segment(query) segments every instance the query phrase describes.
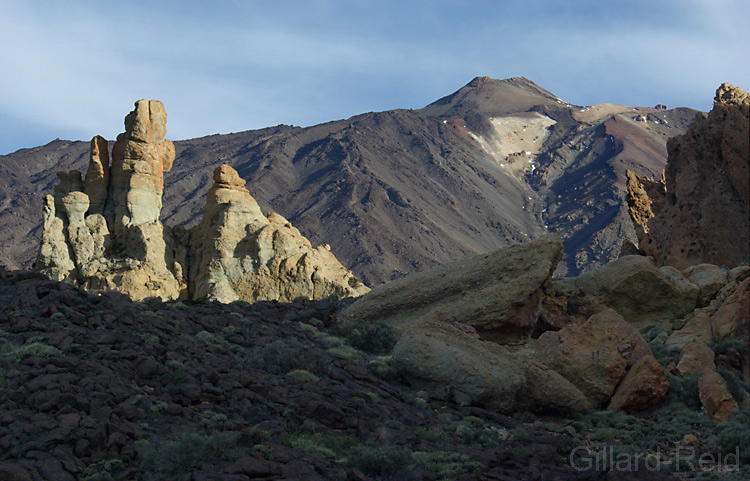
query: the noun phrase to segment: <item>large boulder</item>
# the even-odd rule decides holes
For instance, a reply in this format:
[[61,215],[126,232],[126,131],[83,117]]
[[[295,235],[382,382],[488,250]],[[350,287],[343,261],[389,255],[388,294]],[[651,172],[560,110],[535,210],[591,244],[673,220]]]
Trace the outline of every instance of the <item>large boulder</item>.
[[559,331],[548,331],[542,334],[537,341],[534,359],[556,371],[578,388],[587,397],[588,405],[594,408],[605,405],[610,399],[626,370],[627,362],[621,353],[632,351],[632,341],[614,329],[587,323],[571,325]]
[[626,321],[624,317],[620,315],[613,309],[606,309],[590,317],[586,322],[596,326],[609,328],[615,330],[629,340],[632,348],[621,353],[628,363],[629,367],[633,365],[645,356],[653,356],[651,348],[634,326]]
[[609,404],[608,409],[614,411],[624,411],[630,413],[642,411],[658,403],[669,390],[669,383],[662,367],[654,357],[650,355],[641,358],[631,367],[618,386]]
[[729,339],[740,339],[744,340],[747,346],[750,346],[749,338],[750,332],[750,278],[746,278],[733,289],[725,294],[726,296],[711,318],[712,331],[714,340],[718,342]]
[[698,305],[700,307],[707,306],[716,295],[728,282],[728,271],[712,264],[700,264],[684,269],[683,274],[689,281],[693,283],[699,288]]
[[551,368],[537,361],[531,360],[526,364],[524,385],[518,392],[516,398],[516,409],[546,409],[576,411],[586,411],[593,407],[583,393],[567,379]]
[[427,322],[419,328],[412,328],[403,333],[392,351],[393,360],[400,373],[408,378],[415,388],[427,391],[433,398],[450,400],[462,405],[479,404],[501,412],[512,412],[517,392],[522,388],[525,378],[524,368],[505,347],[495,343],[478,340],[452,325],[440,322]]
[[654,181],[641,182],[634,176],[628,180],[629,196],[636,208],[631,210],[641,251],[654,258],[658,266],[670,265],[680,269],[704,263],[730,267],[747,262],[750,254],[750,95],[738,88],[725,83],[717,89],[713,108],[706,118],[699,116],[684,135],[677,136],[667,141],[668,159],[664,174],[665,194],[655,194],[656,198],[663,197],[663,204],[658,213],[648,211],[655,199],[645,200],[643,195],[650,196],[649,187]]
[[402,333],[392,352],[394,363],[401,374],[407,378],[414,388],[425,391],[433,398],[453,401],[462,405],[478,405],[504,413],[509,413],[519,409],[547,408],[578,411],[587,409],[591,407],[586,397],[571,383],[555,371],[537,362],[529,362],[517,358],[504,346],[488,341],[483,341],[458,326],[438,321],[428,321],[419,326],[407,328]]
[[502,335],[514,328],[530,329],[534,326],[541,311],[541,287],[549,278],[562,257],[563,247],[558,235],[547,235],[528,243],[511,246],[491,253],[475,256],[445,264],[426,271],[415,273],[377,287],[348,307],[342,314],[342,319],[346,321],[384,322],[397,329],[431,320],[468,324],[476,328],[480,335],[490,337],[494,334]]
[[715,353],[706,343],[698,340],[694,340],[683,347],[681,351],[675,371],[678,375],[682,377],[713,372],[716,370],[715,361]]
[[695,309],[699,292],[699,288],[674,269],[666,267],[660,269],[647,257],[632,255],[619,258],[603,267],[577,277],[553,281],[548,291],[551,297],[567,299],[568,313],[583,320],[594,314],[609,308],[614,309],[630,323],[638,327],[682,318]]
[[726,380],[717,372],[711,372],[703,375],[698,382],[700,400],[707,416],[721,422],[725,422],[729,416],[739,409],[739,405],[731,394],[727,386]]
[[713,341],[712,324],[708,308],[696,309],[697,310],[685,317],[685,323],[682,328],[671,333],[665,341],[664,345],[671,350],[676,350],[681,349],[686,345],[696,340],[705,343],[709,343]]

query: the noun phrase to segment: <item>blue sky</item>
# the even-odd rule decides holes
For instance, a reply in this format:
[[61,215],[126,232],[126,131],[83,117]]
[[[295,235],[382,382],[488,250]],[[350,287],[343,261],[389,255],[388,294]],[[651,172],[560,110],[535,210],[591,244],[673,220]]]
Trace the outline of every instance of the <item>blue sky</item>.
[[215,0],[211,2],[133,0],[126,2],[95,1],[0,0],[0,154],[47,143],[54,138],[88,140],[97,133],[111,139],[123,130],[123,119],[138,98],[162,99],[168,112],[168,138],[175,140],[286,124],[306,126],[367,112],[399,108],[419,108],[453,92],[480,74],[500,78],[526,76],[570,103],[584,105],[605,102],[650,106],[660,103],[709,110],[714,90],[724,81],[750,89],[750,63],[748,59],[750,3],[745,0],[511,1],[276,1]]

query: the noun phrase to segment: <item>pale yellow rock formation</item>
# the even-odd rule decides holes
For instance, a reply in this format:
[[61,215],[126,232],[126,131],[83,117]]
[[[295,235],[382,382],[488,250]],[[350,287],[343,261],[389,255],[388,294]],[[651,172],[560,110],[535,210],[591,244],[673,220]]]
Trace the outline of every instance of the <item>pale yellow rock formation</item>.
[[35,268],[53,279],[66,281],[93,291],[118,290],[137,300],[153,296],[167,299],[208,298],[227,302],[239,299],[251,301],[262,299],[289,301],[297,297],[313,297],[361,295],[369,290],[338,262],[326,245],[313,249],[309,242],[281,216],[272,213],[266,217],[244,187],[245,183],[230,166],[222,166],[214,172],[215,184],[209,193],[202,223],[191,232],[180,227],[170,228],[160,222],[164,185],[164,173],[170,170],[175,158],[174,144],[166,138],[166,113],[160,101],[139,100],[125,119],[125,132],[119,135],[112,149],[111,164],[107,141],[99,136],[92,139],[88,172],[84,182],[79,171],[58,174],[60,182],[45,200],[43,238]]
[[362,295],[369,290],[341,265],[327,246],[312,247],[309,241],[281,215],[274,213],[264,215],[245,187],[245,182],[229,165],[222,165],[214,170],[214,186],[209,190],[201,222],[192,234],[192,262],[191,269],[194,273],[192,290],[195,298],[215,299],[220,301],[277,299],[283,301],[291,301],[298,297],[320,298],[332,294],[343,297]]

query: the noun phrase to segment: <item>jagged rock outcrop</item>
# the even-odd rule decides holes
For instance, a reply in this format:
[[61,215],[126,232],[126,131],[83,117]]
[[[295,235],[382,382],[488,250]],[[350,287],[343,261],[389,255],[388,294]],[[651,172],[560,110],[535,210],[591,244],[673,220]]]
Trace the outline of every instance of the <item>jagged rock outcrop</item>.
[[174,145],[166,138],[166,113],[160,101],[139,100],[125,119],[125,132],[119,135],[112,149],[111,166],[107,141],[99,136],[92,139],[88,172],[84,181],[78,171],[58,174],[60,182],[44,204],[44,232],[35,268],[52,279],[66,281],[93,291],[118,290],[137,300],[149,297],[192,299],[204,298],[228,302],[239,299],[290,301],[298,297],[320,298],[332,294],[343,296],[363,294],[369,290],[338,262],[327,246],[315,248],[282,217],[272,213],[265,217],[235,170],[225,164],[214,171],[215,184],[209,193],[202,222],[190,231],[163,225],[160,219],[164,189],[164,173],[170,170],[175,158]]
[[79,171],[58,174],[61,183],[55,187],[54,196],[45,198],[44,220],[45,230],[35,268],[54,280],[64,280],[93,291],[118,290],[136,299],[154,296],[169,298],[187,297],[187,287],[183,276],[185,259],[176,259],[174,241],[169,230],[159,221],[163,192],[163,174],[171,168],[174,158],[174,145],[165,138],[166,113],[160,101],[139,100],[125,120],[125,132],[119,135],[112,151],[112,163],[110,167],[107,142],[99,136],[92,139],[88,171],[84,182]]
[[[703,263],[732,267],[750,261],[750,122],[750,96],[741,89],[725,83],[717,89],[713,108],[706,118],[699,116],[685,135],[676,136],[668,142],[668,159],[663,182],[666,191],[664,195],[658,192],[660,182],[640,177],[632,173],[628,175],[630,213],[636,228],[640,250],[653,258],[658,266],[668,265],[680,269]],[[663,201],[663,206],[653,207]]]
[[362,295],[369,290],[338,262],[326,244],[314,249],[308,240],[282,216],[273,212],[265,216],[245,187],[245,182],[234,169],[227,165],[222,165],[214,170],[214,184],[208,193],[201,223],[191,234],[192,244],[192,291],[195,298],[207,298],[227,302],[242,299],[290,301],[298,297],[320,298],[333,294],[343,297]]

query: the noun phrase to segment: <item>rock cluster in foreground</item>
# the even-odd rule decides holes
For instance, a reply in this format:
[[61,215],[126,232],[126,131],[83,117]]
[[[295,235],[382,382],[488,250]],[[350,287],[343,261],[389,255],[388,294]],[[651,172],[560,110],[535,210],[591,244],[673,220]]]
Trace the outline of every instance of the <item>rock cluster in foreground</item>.
[[113,145],[111,166],[106,139],[97,136],[92,140],[89,167],[84,180],[78,170],[59,174],[60,182],[55,188],[54,195],[45,197],[43,236],[35,268],[52,279],[68,282],[94,292],[117,290],[136,300],[151,297],[170,299],[214,299],[225,302],[237,300],[292,300],[298,297],[321,298],[331,294],[342,296],[361,295],[369,290],[340,264],[326,245],[313,248],[309,241],[283,217],[274,213],[264,215],[235,170],[225,164],[214,171],[214,184],[208,194],[201,223],[191,230],[163,225],[160,220],[163,192],[163,175],[171,169],[175,157],[173,143],[165,138],[166,113],[161,102],[140,100],[125,120],[126,130]]

